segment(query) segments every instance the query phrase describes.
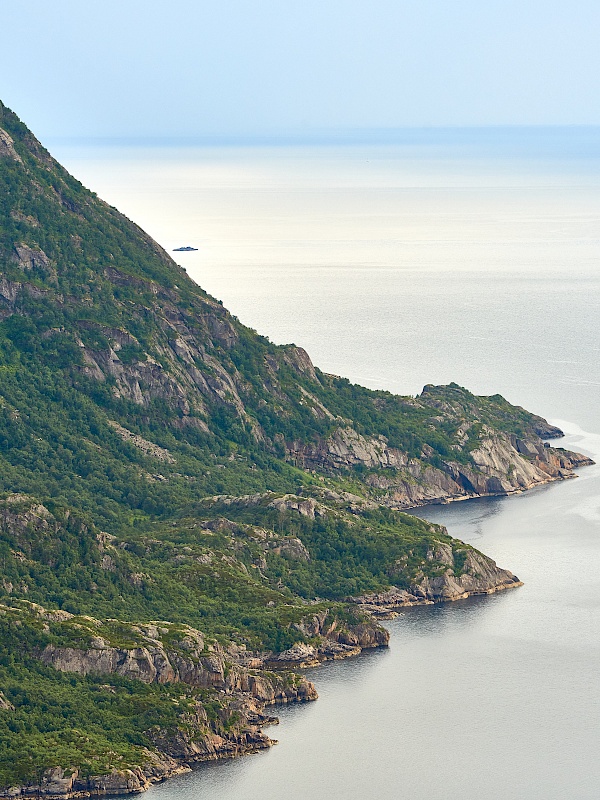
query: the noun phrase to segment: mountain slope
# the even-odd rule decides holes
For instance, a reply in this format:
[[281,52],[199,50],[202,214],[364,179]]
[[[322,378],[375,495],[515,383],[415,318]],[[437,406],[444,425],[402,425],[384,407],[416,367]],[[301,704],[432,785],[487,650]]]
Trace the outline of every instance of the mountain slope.
[[416,399],[371,391],[317,370],[301,347],[277,347],[245,326],[195,284],[149,236],[67,174],[10,110],[0,104],[0,509],[2,656],[0,660],[0,785],[32,785],[50,795],[139,789],[189,763],[270,745],[259,729],[265,703],[314,699],[314,686],[282,669],[342,657],[387,643],[387,634],[371,617],[404,605],[455,599],[519,585],[518,578],[441,528],[398,511],[421,503],[509,492],[572,476],[585,457],[546,445],[541,439],[561,436],[557,428],[498,397],[480,398],[457,386],[427,387]]

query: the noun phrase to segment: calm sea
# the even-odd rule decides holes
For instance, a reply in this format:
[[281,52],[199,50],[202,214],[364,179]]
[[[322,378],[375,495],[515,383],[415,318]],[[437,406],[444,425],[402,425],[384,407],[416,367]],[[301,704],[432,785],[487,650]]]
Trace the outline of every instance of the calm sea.
[[[369,386],[414,395],[426,383],[457,382],[478,393],[497,393],[557,422],[569,433],[565,445],[600,457],[600,147],[597,131],[450,133],[385,145],[289,147],[55,146],[53,151],[78,178],[145,228],[168,250],[189,244],[199,251],[173,254],[195,279],[243,321],[278,343],[293,342],[306,348],[318,366]],[[281,743],[266,753],[228,763],[209,765],[151,790],[148,800],[276,800],[381,798],[495,800],[509,796],[527,800],[590,800],[600,797],[600,466],[581,470],[580,478],[513,498],[479,500],[419,511],[490,555],[525,581],[524,588],[482,599],[407,611],[390,624],[391,648],[311,672],[322,697],[317,703],[281,711],[281,726],[271,732]]]

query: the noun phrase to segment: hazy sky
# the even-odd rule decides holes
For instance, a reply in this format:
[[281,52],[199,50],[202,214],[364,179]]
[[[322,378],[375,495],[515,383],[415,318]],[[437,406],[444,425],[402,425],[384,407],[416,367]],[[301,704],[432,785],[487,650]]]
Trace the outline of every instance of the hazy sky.
[[600,124],[600,3],[596,0],[323,0],[156,0],[17,0],[3,4],[0,58],[0,97],[42,136],[234,135],[378,127],[520,124]]

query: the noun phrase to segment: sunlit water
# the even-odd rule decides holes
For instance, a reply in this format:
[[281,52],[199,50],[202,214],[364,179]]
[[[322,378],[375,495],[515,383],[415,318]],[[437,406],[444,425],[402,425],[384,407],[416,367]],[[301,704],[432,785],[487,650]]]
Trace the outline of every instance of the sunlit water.
[[[438,142],[435,146],[292,148],[54,148],[79,178],[142,225],[167,249],[190,244],[200,251],[174,255],[189,273],[247,324],[278,342],[294,341],[306,348],[320,367],[372,386],[416,394],[424,383],[456,381],[479,393],[498,393],[558,422],[570,434],[563,444],[600,458],[600,278],[600,161],[589,153],[531,151],[517,156],[492,150],[474,157]],[[516,497],[466,502],[419,511],[512,569],[525,583],[524,587],[487,598],[407,611],[390,623],[391,648],[310,672],[322,697],[317,703],[281,710],[277,747],[253,757],[206,766],[151,790],[149,800],[370,798],[498,800],[503,798],[588,800],[600,796],[600,680],[600,467],[583,468],[579,478]]]

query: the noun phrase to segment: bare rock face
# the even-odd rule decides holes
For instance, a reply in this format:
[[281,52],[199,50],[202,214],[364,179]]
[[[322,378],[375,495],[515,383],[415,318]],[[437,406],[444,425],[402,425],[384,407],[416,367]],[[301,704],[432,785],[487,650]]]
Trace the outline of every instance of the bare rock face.
[[146,762],[143,768],[141,766],[130,769],[113,770],[106,775],[85,777],[81,775],[78,770],[66,770],[61,767],[56,767],[45,770],[38,784],[26,784],[20,787],[14,787],[3,792],[2,796],[14,798],[25,797],[43,797],[49,800],[65,800],[102,795],[119,795],[139,793],[149,788],[152,784],[179,773],[189,771],[189,767],[180,763],[166,754],[160,756],[154,752],[146,751]]
[[518,578],[507,570],[499,568],[494,561],[473,549],[465,550],[465,560],[459,575],[455,574],[455,562],[451,546],[440,543],[436,549],[434,557],[444,563],[443,557],[439,551],[444,549],[446,557],[445,562],[449,564],[448,568],[442,575],[430,578],[426,577],[410,586],[411,593],[418,597],[435,602],[462,599],[470,596],[493,593],[508,588],[513,588],[523,584]]
[[[277,718],[263,714],[264,707],[272,704],[305,702],[318,699],[314,684],[299,675],[263,672],[264,659],[255,659],[258,669],[253,670],[239,663],[245,654],[244,648],[232,644],[226,651],[219,643],[206,640],[202,633],[191,627],[159,622],[131,624],[128,636],[138,640],[135,647],[113,646],[103,635],[89,635],[90,630],[110,632],[110,624],[87,617],[72,618],[75,629],[88,628],[88,640],[81,648],[48,645],[37,655],[43,662],[61,671],[82,674],[116,674],[147,683],[181,683],[208,690],[211,703],[210,714],[195,694],[182,709],[177,725],[163,729],[156,726],[147,731],[153,749],[147,750],[139,766],[126,769],[113,769],[109,774],[84,778],[76,771],[57,767],[46,771],[37,784],[0,790],[0,797],[39,796],[54,800],[109,794],[126,794],[142,792],[157,781],[186,770],[194,763],[241,755],[272,746],[275,742],[262,731],[261,726],[278,722]],[[28,611],[43,619],[50,613],[36,604],[27,604]],[[13,709],[0,693],[0,712]]]
[[21,283],[9,280],[3,276],[0,280],[0,296],[7,307],[7,310],[2,312],[5,317],[13,311],[17,298],[21,289]]
[[16,151],[14,146],[14,142],[11,136],[2,128],[0,128],[0,157],[8,158],[22,163],[22,159]]
[[336,660],[356,655],[364,650],[387,646],[389,642],[389,632],[384,628],[367,618],[365,622],[352,625],[341,623],[335,616],[331,617],[326,610],[296,623],[294,627],[306,636],[317,639],[317,644],[297,642],[292,647],[276,656],[267,657],[267,665],[277,668],[285,667],[294,668],[302,668],[316,665],[325,661]]
[[[138,639],[136,646],[125,647],[112,645],[101,635],[93,635],[86,647],[60,647],[49,643],[39,654],[40,660],[58,670],[86,675],[114,674],[148,683],[182,683],[190,686],[216,690],[225,696],[240,695],[251,701],[264,705],[314,700],[318,697],[314,685],[303,677],[279,672],[285,669],[309,666],[358,654],[363,650],[387,646],[389,633],[374,621],[367,619],[356,624],[343,623],[325,610],[307,617],[295,626],[299,633],[315,640],[314,644],[298,642],[283,653],[252,654],[233,645],[226,650],[216,642],[208,642],[200,632],[188,626],[174,630],[165,623],[145,623],[131,626],[131,636]],[[94,619],[94,623],[101,632],[103,624]],[[261,671],[266,668],[278,670],[267,674]],[[168,644],[163,643],[166,635]]]
[[82,675],[95,674],[110,674],[114,673],[146,683],[165,683],[176,674],[161,650],[152,653],[145,647],[123,649],[107,646],[102,639],[92,642],[95,646],[85,650],[69,647],[63,648],[47,645],[41,655],[41,661],[63,672],[74,672]]
[[314,646],[300,642],[296,642],[292,647],[272,658],[269,663],[275,666],[285,666],[292,665],[299,668],[301,667],[314,666],[320,663],[317,650]]
[[278,703],[301,702],[316,699],[317,693],[312,683],[297,675],[292,682],[286,674],[272,673],[266,675],[258,670],[265,667],[279,669],[305,667],[358,654],[365,649],[388,646],[389,633],[376,623],[368,621],[354,625],[342,624],[325,611],[314,615],[296,626],[299,632],[319,640],[316,645],[299,642],[283,653],[247,656],[246,652],[226,651],[217,643],[206,643],[201,633],[190,628],[176,647],[163,645],[157,624],[134,625],[132,629],[145,643],[129,648],[112,646],[102,636],[93,636],[88,647],[59,647],[49,643],[39,654],[40,661],[61,671],[82,674],[114,674],[148,683],[183,683],[190,686],[216,690],[229,694],[242,693],[265,705]]
[[273,553],[284,556],[292,560],[297,561],[309,562],[311,560],[309,552],[300,539],[293,537],[285,537],[287,538],[277,540],[274,547],[271,549]]
[[[290,457],[309,468],[336,473],[361,466],[372,471],[364,478],[366,485],[386,493],[379,501],[393,508],[404,509],[425,504],[479,496],[506,494],[522,491],[549,482],[574,477],[574,468],[594,463],[585,456],[559,448],[553,448],[536,436],[525,439],[484,427],[478,446],[470,452],[470,464],[446,459],[439,468],[426,462],[433,452],[426,446],[422,459],[410,458],[401,450],[389,447],[385,437],[365,437],[349,426],[338,427],[327,440],[316,443],[292,443],[289,447]],[[539,431],[546,435],[557,436],[562,432],[540,419]]]
[[[153,744],[159,752],[179,763],[189,764],[240,755],[269,747],[276,742],[262,732],[260,726],[276,721],[276,718],[266,716],[262,714],[261,705],[244,696],[235,696],[219,709],[220,722],[228,728],[227,736],[221,735],[210,728],[209,718],[203,704],[197,701],[194,709],[185,713],[182,718],[182,726],[175,731],[171,730],[153,729],[150,734]],[[229,724],[233,717],[242,723],[234,730]],[[202,736],[196,735],[199,730],[204,731]]]
[[389,634],[387,630],[378,625],[367,622],[348,627],[339,631],[337,638],[338,643],[348,646],[358,647],[362,650],[367,649],[372,649],[388,645],[389,641]]
[[290,494],[275,499],[268,506],[276,509],[281,512],[291,511],[295,511],[302,515],[314,520],[315,514],[318,503],[312,498],[299,498]]
[[[21,611],[37,618],[72,624],[86,639],[80,648],[48,645],[36,654],[43,662],[61,671],[82,674],[116,674],[147,683],[182,683],[212,691],[181,694],[186,703],[175,703],[179,710],[177,723],[166,728],[152,727],[146,733],[153,747],[141,753],[139,766],[113,770],[105,775],[83,776],[76,770],[58,766],[45,771],[35,784],[0,789],[0,797],[40,796],[54,800],[110,794],[140,793],[157,781],[189,769],[191,764],[249,753],[272,746],[275,742],[262,731],[262,726],[277,723],[277,718],[264,713],[264,706],[281,703],[314,701],[318,696],[313,684],[301,676],[250,669],[238,662],[245,653],[243,646],[231,645],[226,649],[216,642],[208,641],[202,633],[191,627],[164,622],[120,623],[129,626],[127,637],[137,641],[134,647],[114,646],[108,641],[114,620],[104,622],[88,617],[59,616],[55,619],[41,606],[30,603]],[[13,707],[0,692],[0,713],[11,712]],[[3,607],[3,612],[17,612],[16,608]],[[99,688],[115,692],[114,688],[108,684]],[[264,660],[257,659],[257,666],[264,667]],[[211,703],[208,711],[204,704],[207,700]]]
[[285,347],[283,359],[296,370],[309,376],[314,381],[319,383],[319,381],[313,364],[308,353],[302,348],[294,345],[290,345]]
[[[90,646],[78,648],[47,645],[39,655],[41,661],[63,672],[74,672],[82,675],[95,674],[114,674],[148,683],[183,683],[191,686],[218,690],[228,694],[242,692],[265,704],[284,702],[303,702],[318,697],[313,684],[301,677],[292,683],[285,676],[256,674],[235,660],[236,653],[228,653],[217,643],[206,643],[201,633],[187,626],[176,647],[164,645],[157,625],[145,624],[131,627],[141,640],[139,646],[126,648],[113,646],[100,636],[92,637]],[[256,665],[262,667],[263,661],[259,660]]]
[[145,439],[139,435],[133,433],[115,421],[109,420],[109,423],[123,440],[129,442],[142,451],[146,455],[168,463],[175,463],[175,460],[169,451]]
[[318,644],[314,645],[300,642],[295,643],[291,648],[267,659],[266,665],[275,668],[290,668],[294,669],[315,666],[326,661],[338,660],[357,655],[364,650],[387,646],[389,642],[389,633],[382,626],[367,622],[359,625],[338,627],[334,624],[327,630],[321,630],[322,637]]
[[47,255],[39,248],[33,248],[23,243],[15,246],[15,259],[20,267],[27,271],[38,268],[45,272],[50,271],[50,261]]
[[[208,405],[228,405],[251,429],[257,440],[263,440],[263,434],[253,417],[248,415],[240,395],[247,390],[247,385],[238,372],[222,363],[221,350],[231,350],[240,337],[229,315],[219,303],[207,297],[202,298],[194,314],[185,313],[179,304],[177,292],[127,275],[114,267],[104,269],[104,277],[117,286],[135,287],[153,293],[152,313],[160,331],[150,353],[140,353],[135,358],[121,359],[121,350],[128,345],[140,345],[129,332],[92,324],[109,342],[109,348],[93,350],[82,346],[83,366],[79,368],[88,377],[100,382],[113,381],[113,393],[145,408],[158,399],[166,402],[176,412],[172,423],[180,428],[190,424],[209,432],[207,423]],[[80,327],[89,327],[85,320]]]
[[331,436],[324,442],[309,444],[292,443],[289,447],[290,454],[297,460],[301,459],[307,467],[317,468],[344,469],[361,465],[371,468],[385,468],[389,467],[400,468],[405,467],[408,460],[406,454],[399,450],[388,447],[386,437],[365,437],[349,425],[337,428]]

